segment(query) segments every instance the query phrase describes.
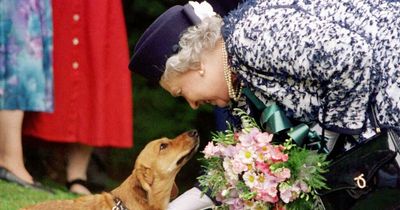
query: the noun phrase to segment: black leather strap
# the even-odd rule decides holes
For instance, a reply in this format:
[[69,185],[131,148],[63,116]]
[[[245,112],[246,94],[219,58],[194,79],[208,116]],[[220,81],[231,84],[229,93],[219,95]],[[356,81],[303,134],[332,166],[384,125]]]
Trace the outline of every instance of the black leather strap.
[[81,185],[87,188],[88,188],[88,184],[86,180],[80,179],[76,179],[72,180],[66,183],[66,187],[69,189],[70,189],[72,185],[77,184]]

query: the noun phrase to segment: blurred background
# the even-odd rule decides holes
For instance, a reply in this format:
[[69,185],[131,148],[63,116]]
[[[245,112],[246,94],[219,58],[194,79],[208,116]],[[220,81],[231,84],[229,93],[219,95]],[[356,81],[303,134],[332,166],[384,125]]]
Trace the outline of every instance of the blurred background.
[[[173,98],[157,84],[150,84],[144,78],[139,75],[132,73],[133,87],[134,131],[133,141],[134,146],[130,149],[98,148],[93,153],[88,172],[88,180],[92,191],[97,192],[105,190],[109,190],[120,184],[131,172],[137,155],[141,151],[148,141],[159,138],[164,136],[172,138],[183,132],[194,128],[199,130],[201,139],[201,146],[199,150],[201,151],[209,140],[211,136],[210,132],[215,130],[215,125],[213,111],[213,107],[203,107],[193,112],[184,100],[180,98]],[[65,183],[65,158],[62,151],[65,147],[61,144],[57,144],[31,139],[25,139],[24,144],[25,158],[26,156],[28,170],[32,171],[32,175],[41,179],[53,180],[62,184]],[[123,0],[125,18],[130,54],[132,55],[135,44],[140,36],[144,31],[160,14],[173,5],[186,3],[188,1],[168,0]],[[198,158],[202,156],[200,152],[179,172],[176,180],[181,192],[193,186],[201,169]]]

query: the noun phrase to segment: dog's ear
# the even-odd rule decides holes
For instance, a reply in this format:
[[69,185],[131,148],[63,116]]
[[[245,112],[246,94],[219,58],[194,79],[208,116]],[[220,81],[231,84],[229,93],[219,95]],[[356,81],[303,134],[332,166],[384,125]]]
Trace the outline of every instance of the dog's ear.
[[177,197],[179,193],[179,189],[176,184],[176,182],[174,182],[171,192],[170,200],[172,200]]
[[151,186],[153,182],[154,179],[153,172],[150,168],[144,166],[140,166],[137,170],[137,177],[142,187],[145,191],[149,193],[151,190]]

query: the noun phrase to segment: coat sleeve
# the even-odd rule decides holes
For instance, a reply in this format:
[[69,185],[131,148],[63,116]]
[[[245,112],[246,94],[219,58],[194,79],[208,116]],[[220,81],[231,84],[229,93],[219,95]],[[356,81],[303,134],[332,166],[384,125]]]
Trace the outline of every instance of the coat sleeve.
[[[370,80],[373,60],[372,48],[366,39],[349,28],[345,28],[335,23],[327,21],[311,15],[296,7],[284,7],[264,8],[261,16],[256,12],[241,21],[235,33],[239,44],[233,49],[238,56],[243,59],[243,63],[256,71],[258,75],[262,74],[267,78],[282,78],[272,80],[274,81],[286,82],[289,77],[293,84],[277,84],[277,87],[288,87],[292,90],[299,90],[298,84],[306,84],[305,91],[311,94],[311,90],[316,88],[319,102],[318,114],[318,120],[331,130],[347,133],[353,133],[362,127],[366,117],[366,111],[371,90]],[[296,106],[307,106],[311,104],[301,103]]]

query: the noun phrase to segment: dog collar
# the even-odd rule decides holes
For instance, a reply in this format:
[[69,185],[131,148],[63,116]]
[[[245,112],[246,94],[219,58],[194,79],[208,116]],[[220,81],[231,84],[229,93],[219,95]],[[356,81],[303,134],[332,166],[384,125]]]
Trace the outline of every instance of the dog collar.
[[113,208],[111,209],[114,210],[130,210],[123,204],[122,200],[117,197],[113,197],[115,198],[113,200],[115,204]]

